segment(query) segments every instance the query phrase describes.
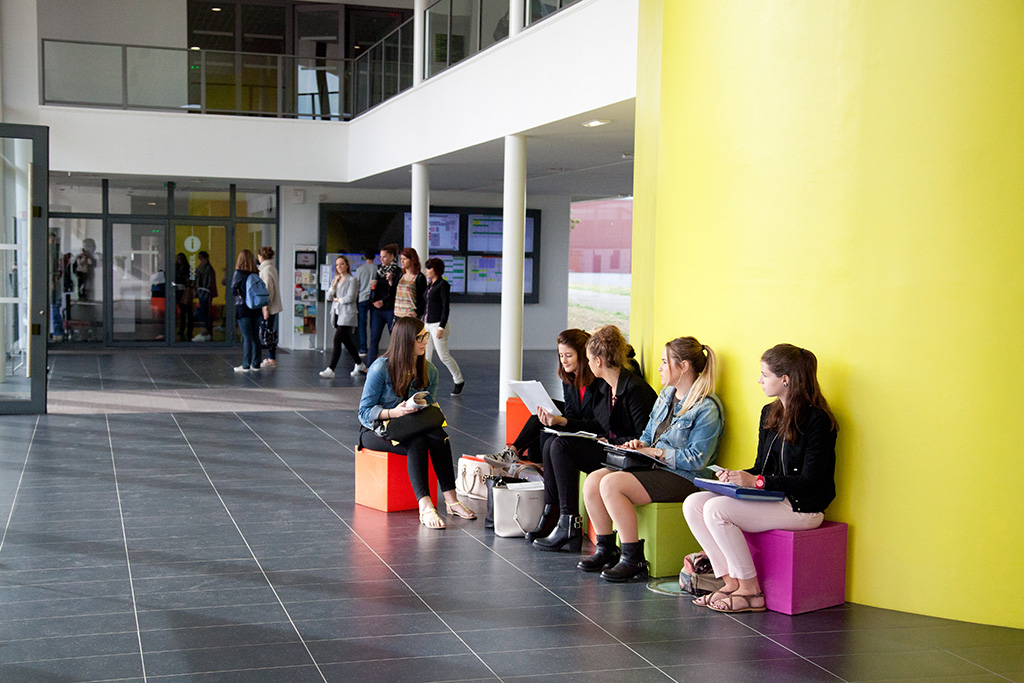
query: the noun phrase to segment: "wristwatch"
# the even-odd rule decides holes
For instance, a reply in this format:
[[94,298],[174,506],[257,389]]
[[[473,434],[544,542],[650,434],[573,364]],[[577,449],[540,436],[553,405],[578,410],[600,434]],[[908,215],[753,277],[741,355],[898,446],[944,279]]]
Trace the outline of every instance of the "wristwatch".
[[765,485],[765,478],[761,475],[757,475],[755,482],[755,489],[764,489]]

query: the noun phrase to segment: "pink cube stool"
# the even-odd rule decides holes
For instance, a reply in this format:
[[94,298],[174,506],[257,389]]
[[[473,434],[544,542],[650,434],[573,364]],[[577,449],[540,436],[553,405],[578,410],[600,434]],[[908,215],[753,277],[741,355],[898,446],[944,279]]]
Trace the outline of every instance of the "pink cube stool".
[[847,524],[827,521],[816,529],[801,531],[774,530],[760,533],[745,533],[768,609],[791,615],[843,604],[845,600],[845,579],[847,544]]

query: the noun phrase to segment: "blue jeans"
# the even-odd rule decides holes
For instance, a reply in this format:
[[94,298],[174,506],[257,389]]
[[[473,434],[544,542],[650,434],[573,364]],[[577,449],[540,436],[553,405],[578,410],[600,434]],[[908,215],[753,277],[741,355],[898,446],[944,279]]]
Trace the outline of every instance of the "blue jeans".
[[211,305],[212,301],[209,289],[199,289],[197,294],[198,296],[198,307],[197,311],[196,322],[204,326],[207,332],[212,338],[213,323],[211,315]]
[[255,316],[251,310],[246,307],[238,309],[237,322],[242,334],[243,356],[242,367],[246,369],[259,366],[258,351],[259,347],[256,338],[256,321]]
[[371,307],[370,315],[371,323],[371,335],[367,352],[367,365],[371,365],[378,355],[378,349],[385,324],[390,332],[394,322],[394,309],[388,310],[379,309],[375,307]]
[[367,329],[372,305],[371,301],[368,299],[364,301],[359,301],[357,305],[357,322],[358,332],[359,352],[363,354],[367,354]]

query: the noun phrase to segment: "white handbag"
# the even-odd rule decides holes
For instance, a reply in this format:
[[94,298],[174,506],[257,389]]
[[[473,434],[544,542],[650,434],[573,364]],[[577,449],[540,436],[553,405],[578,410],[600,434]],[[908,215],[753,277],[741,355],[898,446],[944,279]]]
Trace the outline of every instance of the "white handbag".
[[456,486],[456,490],[459,495],[478,500],[487,500],[486,476],[500,474],[502,470],[491,465],[482,459],[474,456],[464,455],[460,458]]
[[505,485],[498,485],[492,486],[494,531],[497,536],[504,537],[524,537],[527,532],[536,528],[543,513],[544,503],[544,492],[542,488],[528,489],[510,489]]

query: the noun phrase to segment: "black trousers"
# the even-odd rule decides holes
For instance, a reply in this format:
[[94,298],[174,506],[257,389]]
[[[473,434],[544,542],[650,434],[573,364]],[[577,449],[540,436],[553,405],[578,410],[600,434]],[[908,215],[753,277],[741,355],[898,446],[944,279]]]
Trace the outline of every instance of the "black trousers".
[[[543,431],[543,427],[536,415],[531,415],[512,444],[520,455],[520,459],[526,459],[532,462],[543,463],[542,451],[546,442],[554,437],[550,434]],[[563,401],[553,401],[560,411],[564,412],[565,408]],[[523,458],[524,450],[528,454]]]
[[336,368],[341,356],[341,348],[343,343],[356,364],[357,365],[362,362],[358,352],[358,348],[355,341],[356,328],[348,326],[336,326],[333,341],[333,353],[328,367],[332,370]]
[[412,438],[406,443],[395,445],[390,440],[384,440],[372,431],[363,427],[360,436],[360,445],[368,449],[406,455],[408,475],[417,500],[430,495],[428,473],[428,460],[432,465],[442,492],[455,490],[455,478],[451,448],[448,436],[443,429],[439,428]]
[[603,466],[605,453],[602,447],[597,443],[586,439],[574,437],[555,437],[548,440],[542,448],[545,504],[559,505],[562,515],[579,515],[578,484],[580,472],[590,473]]

